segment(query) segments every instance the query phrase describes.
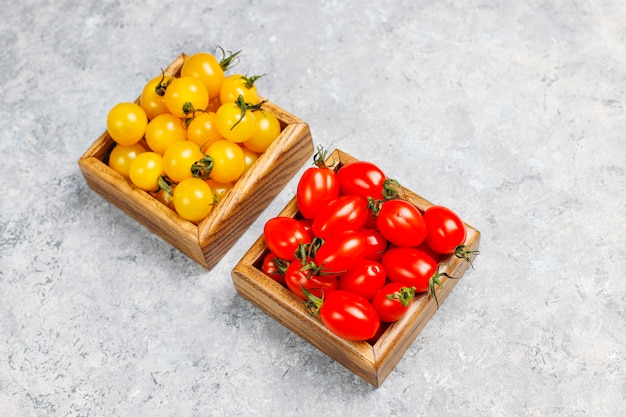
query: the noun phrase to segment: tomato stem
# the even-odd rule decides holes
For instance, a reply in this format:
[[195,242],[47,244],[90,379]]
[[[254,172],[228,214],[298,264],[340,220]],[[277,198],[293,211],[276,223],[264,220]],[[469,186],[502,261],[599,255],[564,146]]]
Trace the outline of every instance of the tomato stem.
[[[318,145],[317,150],[313,158],[313,164],[320,168],[331,168],[325,162],[328,156],[328,151],[325,149],[320,145]],[[335,165],[334,164],[334,160],[332,165],[331,166]]]
[[238,56],[242,51],[240,50],[236,52],[232,53],[231,51],[228,51],[229,56],[220,45],[215,48],[220,50],[222,54],[222,58],[219,63],[220,67],[225,71],[235,65],[240,61]]
[[457,246],[454,253],[456,257],[463,259],[468,262],[469,262],[471,267],[474,269],[474,268],[471,257],[473,256],[477,256],[480,252],[477,250],[471,250],[471,248],[463,244]]
[[169,85],[172,82],[173,78],[171,78],[166,81],[165,78],[165,74],[163,69],[161,69],[162,75],[162,77],[158,84],[155,87],[155,93],[159,96],[163,97],[165,94],[166,89]]
[[458,279],[458,277],[451,276],[444,272],[439,272],[439,264],[436,270],[432,277],[430,278],[429,282],[428,295],[434,299],[438,309],[439,307],[439,301],[436,292],[435,284],[436,285],[441,288],[442,287],[442,283],[440,279],[443,276],[450,279]]
[[240,110],[240,116],[236,123],[231,126],[230,130],[233,130],[241,121],[245,116],[248,110],[252,111],[256,111],[261,110],[261,106],[268,100],[264,100],[256,104],[246,103],[241,93],[236,99],[235,103]]
[[274,256],[273,261],[277,269],[277,271],[280,275],[284,276],[289,265],[289,262]]
[[213,159],[209,155],[205,155],[203,158],[198,161],[194,162],[191,168],[191,172],[193,176],[198,178],[205,179],[209,179],[214,165]]
[[300,286],[301,290],[308,300],[306,307],[311,316],[315,316],[318,315],[324,303],[324,294],[322,291],[322,297],[318,297],[313,294],[301,285]]
[[160,176],[157,181],[158,187],[157,192],[160,188],[161,189],[169,195],[171,196],[173,195],[172,182],[165,177],[164,176]]
[[252,76],[242,75],[241,78],[244,82],[244,86],[249,89],[253,87],[255,82],[260,78],[264,76],[265,76],[265,74],[261,74],[261,75]]
[[406,194],[404,189],[400,183],[396,180],[392,179],[385,179],[383,186],[382,194],[384,200],[389,200],[393,199],[398,198],[401,190],[402,196],[401,198],[405,199]]
[[372,216],[377,217],[382,208],[383,205],[385,200],[379,200],[375,199],[370,196],[368,196],[368,203],[367,207],[372,211]]
[[409,287],[402,287],[400,290],[392,294],[387,294],[387,299],[391,300],[395,300],[401,303],[405,308],[412,302],[416,295],[415,291],[415,287],[407,288]]

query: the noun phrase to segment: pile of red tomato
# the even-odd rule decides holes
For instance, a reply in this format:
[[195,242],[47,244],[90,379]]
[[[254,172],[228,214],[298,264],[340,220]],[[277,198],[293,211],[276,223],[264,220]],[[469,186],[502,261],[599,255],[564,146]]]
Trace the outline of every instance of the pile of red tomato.
[[372,340],[386,324],[399,320],[407,311],[419,294],[425,293],[436,300],[436,286],[441,286],[441,277],[449,275],[439,271],[438,263],[442,255],[453,254],[469,262],[474,252],[464,245],[467,233],[463,221],[452,211],[442,206],[432,206],[423,213],[403,197],[403,190],[398,182],[388,178],[378,166],[366,161],[349,162],[334,169],[324,164],[325,152],[321,148],[314,158],[315,165],[306,169],[298,183],[296,198],[299,212],[295,217],[277,216],[265,222],[263,236],[269,251],[260,266],[262,271],[306,302],[310,312],[319,316],[328,329],[340,337],[355,341]]
[[240,74],[227,75],[226,71],[238,57],[239,52],[227,55],[220,61],[212,54],[200,52],[186,58],[178,76],[160,75],[153,78],[145,86],[138,102],[123,102],[116,105],[108,112],[107,131],[116,144],[109,157],[108,165],[139,188],[148,192],[189,221],[197,222],[205,218],[214,206],[280,134],[282,126],[274,114],[261,108],[264,102],[258,94],[255,82],[260,76],[248,76]]

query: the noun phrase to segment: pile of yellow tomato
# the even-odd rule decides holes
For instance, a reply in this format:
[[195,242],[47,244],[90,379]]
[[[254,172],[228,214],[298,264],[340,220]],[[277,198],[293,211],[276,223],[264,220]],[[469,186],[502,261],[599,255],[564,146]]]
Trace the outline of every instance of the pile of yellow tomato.
[[149,81],[145,86],[138,102],[120,102],[109,111],[107,118],[107,131],[116,144],[109,156],[108,165],[139,188],[148,192],[189,221],[198,222],[205,218],[215,205],[280,134],[281,126],[275,114],[263,109],[264,102],[258,94],[255,81],[260,77],[225,73],[238,56],[239,52],[217,59],[213,54],[202,52],[186,57],[178,76],[159,75]]

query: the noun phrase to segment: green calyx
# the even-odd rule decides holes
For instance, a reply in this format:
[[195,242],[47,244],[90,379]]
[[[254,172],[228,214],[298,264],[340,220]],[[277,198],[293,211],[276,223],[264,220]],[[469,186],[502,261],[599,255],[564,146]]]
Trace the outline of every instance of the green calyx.
[[398,301],[405,307],[409,306],[415,297],[415,287],[402,287],[399,291],[392,294],[387,294],[387,299],[392,300]]
[[194,162],[191,168],[191,172],[194,177],[204,179],[209,179],[212,170],[214,165],[213,159],[209,155],[205,155],[203,158],[198,161]]

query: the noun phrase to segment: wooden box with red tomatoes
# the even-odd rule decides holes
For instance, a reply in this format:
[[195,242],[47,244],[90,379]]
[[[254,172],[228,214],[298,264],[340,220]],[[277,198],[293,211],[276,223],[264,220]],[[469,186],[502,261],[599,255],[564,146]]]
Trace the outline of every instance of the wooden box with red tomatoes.
[[[107,129],[79,159],[78,164],[89,187],[153,232],[201,265],[209,269],[215,265],[314,152],[308,124],[257,94],[255,103],[241,95],[231,99],[212,84],[198,94],[198,80],[215,75],[201,73],[209,57],[220,68],[209,70],[219,74],[222,85],[230,84],[230,94],[248,79],[244,76],[228,74],[226,64],[236,53],[219,61],[211,54],[200,53],[191,55],[181,54],[160,74],[146,84],[140,96],[134,102],[122,103],[111,110],[107,119]],[[250,119],[254,119],[259,127],[251,128]]]
[[238,293],[269,315],[373,386],[381,385],[469,267],[478,253],[480,233],[448,209],[433,204],[385,176],[374,164],[358,160],[336,149],[326,158],[317,158],[315,165],[305,171],[298,184],[297,194],[280,213],[266,222],[263,233],[241,259],[232,271],[232,279]]

